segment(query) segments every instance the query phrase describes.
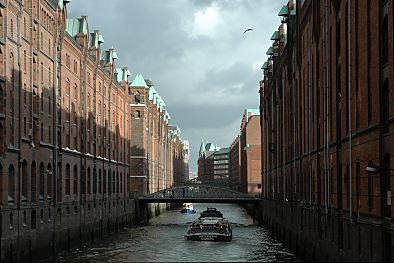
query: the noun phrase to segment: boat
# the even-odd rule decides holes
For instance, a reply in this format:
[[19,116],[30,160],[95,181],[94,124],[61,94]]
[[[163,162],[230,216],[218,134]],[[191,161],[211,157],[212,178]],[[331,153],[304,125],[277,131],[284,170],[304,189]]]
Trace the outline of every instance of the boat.
[[184,214],[193,214],[197,212],[193,209],[193,204],[191,203],[184,203],[183,206],[182,210],[180,212]]
[[207,208],[207,210],[202,212],[199,218],[192,223],[188,228],[187,234],[185,236],[186,240],[201,241],[226,241],[228,242],[232,240],[232,228],[230,222],[224,218],[222,213],[215,208]]

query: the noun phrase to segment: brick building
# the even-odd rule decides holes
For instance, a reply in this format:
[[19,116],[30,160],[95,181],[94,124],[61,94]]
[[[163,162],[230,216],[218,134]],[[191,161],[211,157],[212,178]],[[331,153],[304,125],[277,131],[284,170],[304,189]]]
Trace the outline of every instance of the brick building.
[[230,182],[231,180],[232,189],[239,191],[241,191],[241,180],[240,175],[241,177],[240,165],[241,167],[240,158],[240,136],[238,135],[235,139],[230,146]]
[[230,177],[232,182],[233,188],[238,191],[255,195],[257,194],[261,194],[262,189],[261,164],[261,143],[260,114],[258,109],[245,109],[241,122],[239,135],[235,138],[230,148],[230,170],[231,172]]
[[179,134],[168,134],[169,115],[164,111],[164,101],[146,96],[148,110],[145,114],[149,121],[142,131],[136,122],[136,112],[139,108],[131,91],[135,86],[129,86],[130,71],[125,67],[116,68],[117,54],[113,48],[106,50],[102,48],[104,40],[99,31],[90,32],[87,16],[74,19],[66,17],[68,0],[9,0],[0,2],[0,219],[1,229],[0,233],[1,261],[36,259],[50,255],[59,250],[82,244],[126,224],[132,224],[134,216],[134,202],[132,193],[136,192],[136,183],[130,176],[139,175],[138,164],[135,160],[138,155],[136,138],[149,138],[145,153],[148,157],[142,168],[153,176],[150,191],[173,185],[174,174],[173,161],[182,162],[181,147]]
[[[392,1],[372,1],[368,0],[352,1],[314,1],[290,1],[279,12],[282,22],[271,38],[273,45],[267,50],[268,60],[263,66],[264,77],[260,84],[260,107],[262,118],[262,160],[265,203],[264,216],[280,227],[282,238],[292,246],[296,244],[295,236],[302,242],[304,247],[311,247],[310,252],[301,253],[303,247],[297,247],[298,253],[308,259],[319,258],[329,260],[393,260],[393,229],[390,223],[394,211],[391,192],[394,186],[392,163],[394,150],[393,131],[394,108],[390,103],[394,97],[392,86],[394,76],[393,27],[394,10]],[[278,214],[289,214],[287,218]],[[292,206],[297,204],[297,210]]]
[[240,132],[239,147],[240,169],[240,181],[241,191],[246,193],[253,194],[260,194],[262,186],[261,167],[261,143],[260,114],[258,109],[247,109],[244,113],[241,124]]
[[210,142],[209,143],[208,141],[206,145],[203,141],[200,146],[198,164],[198,179],[208,181],[214,181],[214,153],[220,149],[221,148],[217,146]]

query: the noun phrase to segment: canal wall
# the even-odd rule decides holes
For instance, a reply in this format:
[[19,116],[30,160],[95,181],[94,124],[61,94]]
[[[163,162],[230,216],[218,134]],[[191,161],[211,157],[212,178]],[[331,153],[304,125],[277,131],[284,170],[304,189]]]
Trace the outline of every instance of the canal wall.
[[332,261],[336,262],[341,261],[393,261],[393,252],[389,253],[383,253],[384,251],[394,251],[394,248],[390,238],[393,236],[393,222],[382,222],[377,219],[357,217],[357,219],[349,220],[348,215],[334,211],[325,212],[312,207],[291,205],[290,203],[283,203],[270,200],[263,200],[258,207],[257,214],[258,223],[263,226],[269,229],[276,238],[282,242],[296,254],[300,258],[306,261]]
[[21,209],[13,215],[18,223],[14,227],[4,224],[2,226],[3,232],[9,230],[16,234],[8,235],[1,239],[1,262],[32,262],[57,257],[59,252],[68,251],[75,248],[79,248],[92,243],[119,230],[124,227],[135,225],[135,203],[134,199],[122,199],[120,200],[111,200],[105,203],[90,201],[80,205],[70,206],[58,206],[56,210],[51,207],[45,209],[41,209],[39,219],[33,229],[25,223],[31,218],[25,218],[30,214]]

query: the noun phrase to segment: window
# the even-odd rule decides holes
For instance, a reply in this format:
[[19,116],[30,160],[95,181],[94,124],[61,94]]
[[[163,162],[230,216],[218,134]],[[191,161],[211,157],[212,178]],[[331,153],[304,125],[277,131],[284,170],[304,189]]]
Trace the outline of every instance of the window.
[[37,211],[33,210],[31,212],[31,229],[36,229],[37,225],[36,227],[36,212]]
[[22,166],[22,201],[26,201],[27,195],[27,180],[28,166],[26,160],[24,160]]
[[65,178],[66,190],[66,195],[70,195],[70,166],[68,163],[66,166],[66,174]]
[[51,114],[51,107],[52,109],[51,104],[51,98],[49,95],[48,100],[48,112],[50,116]]
[[47,198],[50,199],[52,195],[52,171],[51,164],[48,164],[47,167]]
[[74,165],[73,174],[73,181],[74,179],[73,186],[73,193],[74,195],[78,195],[78,174],[77,167],[78,166]]
[[44,66],[42,61],[41,63],[41,82],[43,85],[44,81]]
[[62,168],[61,163],[58,163],[57,168],[58,177],[57,178],[57,192],[56,197],[57,195],[57,201],[60,202],[62,201],[62,189],[63,191],[62,184],[63,183],[62,176]]
[[24,29],[23,34],[26,39],[27,35],[27,27],[26,18],[24,18],[24,23],[23,21]]
[[102,178],[101,169],[99,169],[98,185],[98,193],[102,193]]
[[8,193],[9,201],[13,202],[15,197],[15,170],[13,165],[10,165],[8,171]]
[[26,117],[24,117],[23,126],[23,131],[25,138],[27,135],[27,122]]
[[103,171],[103,193],[107,193],[107,174],[105,168]]
[[43,163],[40,164],[39,173],[39,190],[40,200],[44,200],[45,184],[45,167]]
[[11,19],[10,22],[10,34],[11,38],[14,38],[14,30],[13,19]]
[[88,167],[87,174],[87,194],[91,194],[91,176],[90,167]]
[[31,165],[31,202],[36,202],[36,198],[37,194],[36,189],[37,182],[36,181],[36,164],[34,160]]
[[96,168],[94,168],[93,171],[93,194],[96,194],[97,192],[97,175]]
[[45,111],[44,110],[44,95],[42,91],[41,93],[41,112]]
[[138,109],[135,113],[135,119],[140,119],[141,115],[141,113]]
[[[373,208],[373,181],[372,174],[370,173],[368,173],[368,211],[371,212],[372,212]],[[368,164],[368,166],[372,166],[372,161],[369,161]]]
[[23,57],[24,61],[23,65],[24,64],[23,66],[25,75],[27,72],[27,53],[25,49],[24,54],[24,59]]

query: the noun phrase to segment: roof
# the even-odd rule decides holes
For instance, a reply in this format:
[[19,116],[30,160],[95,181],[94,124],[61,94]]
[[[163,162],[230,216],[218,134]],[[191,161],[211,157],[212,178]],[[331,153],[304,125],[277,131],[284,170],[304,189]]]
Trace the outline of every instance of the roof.
[[142,75],[140,74],[138,74],[134,79],[131,85],[129,86],[136,87],[144,87],[148,89],[149,88],[146,83]]
[[66,31],[73,37],[77,36],[80,33],[84,34],[82,35],[86,35],[88,34],[87,29],[87,22],[85,17],[80,17],[82,18],[70,18],[72,19],[67,18],[66,21]]
[[288,7],[287,5],[284,5],[281,9],[279,13],[278,12],[278,16],[288,16],[288,10],[289,12]]
[[280,36],[279,31],[275,31],[271,37],[270,40],[275,40],[273,41],[278,40],[280,39]]
[[266,53],[266,55],[273,55],[274,53],[273,47],[271,46],[270,46]]
[[249,114],[250,112],[251,116],[260,116],[260,112],[259,109],[247,109],[246,108],[245,113]]

